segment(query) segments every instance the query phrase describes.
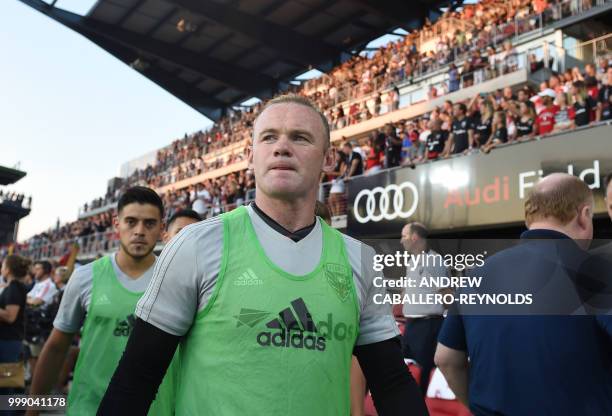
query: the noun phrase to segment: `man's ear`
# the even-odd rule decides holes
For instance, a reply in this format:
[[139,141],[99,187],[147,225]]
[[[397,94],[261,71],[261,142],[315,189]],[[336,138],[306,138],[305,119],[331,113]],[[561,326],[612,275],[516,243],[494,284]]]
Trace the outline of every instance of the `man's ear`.
[[590,222],[592,222],[592,210],[591,206],[587,204],[582,207],[579,212],[578,218],[578,224],[580,228],[584,229],[588,227]]
[[113,227],[116,232],[118,232],[119,225],[119,221],[118,214],[113,216],[112,221]]
[[322,170],[324,172],[329,172],[333,171],[335,159],[336,149],[330,144],[325,152],[324,160]]
[[253,143],[246,148],[247,155],[248,167],[249,169],[253,169]]

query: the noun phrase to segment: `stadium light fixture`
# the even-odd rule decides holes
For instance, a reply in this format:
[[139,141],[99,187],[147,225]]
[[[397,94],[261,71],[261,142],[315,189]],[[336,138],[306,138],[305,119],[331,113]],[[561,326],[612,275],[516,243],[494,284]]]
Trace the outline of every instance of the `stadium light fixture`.
[[129,64],[130,67],[140,72],[142,72],[149,68],[150,64],[147,62],[139,58],[137,58]]

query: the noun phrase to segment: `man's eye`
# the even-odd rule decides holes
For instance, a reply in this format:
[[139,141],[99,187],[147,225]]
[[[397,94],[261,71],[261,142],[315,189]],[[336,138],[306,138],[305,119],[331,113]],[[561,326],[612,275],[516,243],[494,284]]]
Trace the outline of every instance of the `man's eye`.
[[272,135],[265,135],[264,137],[263,135],[262,141],[269,141],[274,139],[276,137]]

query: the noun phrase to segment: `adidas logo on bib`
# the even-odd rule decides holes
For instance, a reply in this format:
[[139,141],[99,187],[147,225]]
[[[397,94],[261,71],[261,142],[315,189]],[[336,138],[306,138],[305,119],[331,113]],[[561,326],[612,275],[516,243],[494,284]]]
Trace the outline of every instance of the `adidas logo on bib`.
[[257,335],[257,340],[258,344],[264,347],[278,347],[325,351],[326,345],[326,337],[319,336],[317,328],[302,298],[299,298],[291,302],[291,306],[279,312],[279,317],[268,322],[266,326],[271,331],[263,331]]
[[107,295],[105,294],[101,294],[103,295],[99,296],[96,302],[99,305],[106,305],[111,303]]
[[234,286],[255,286],[263,284],[263,280],[259,279],[252,269],[249,268],[237,278],[234,282]]

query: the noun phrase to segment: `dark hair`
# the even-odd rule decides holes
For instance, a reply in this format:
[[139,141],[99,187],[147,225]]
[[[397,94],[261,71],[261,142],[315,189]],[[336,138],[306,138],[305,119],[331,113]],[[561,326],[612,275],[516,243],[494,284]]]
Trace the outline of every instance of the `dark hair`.
[[49,261],[45,260],[39,260],[34,263],[34,265],[41,265],[45,274],[50,274],[52,270],[52,265]]
[[120,214],[125,206],[133,203],[146,204],[150,204],[158,208],[160,213],[160,218],[164,218],[164,208],[162,200],[156,192],[151,188],[140,186],[133,186],[135,187],[128,188],[121,196],[118,200],[117,211]]
[[182,217],[186,218],[190,218],[195,220],[199,222],[200,221],[202,220],[201,216],[195,211],[191,209],[183,209],[185,210],[180,210],[175,213],[172,215],[167,223],[167,230],[175,220]]
[[456,103],[455,105],[459,106],[458,107],[464,114],[467,113],[467,108],[465,104],[463,103]]
[[609,172],[604,178],[604,195],[606,192],[608,187],[612,181],[612,172]]
[[419,223],[413,222],[409,224],[411,228],[409,228],[411,233],[414,233],[423,239],[427,239],[428,235],[428,231],[426,227]]
[[17,278],[20,279],[26,276],[29,270],[30,264],[31,266],[31,261],[23,257],[16,255],[10,255],[5,258],[6,265],[12,275]]

